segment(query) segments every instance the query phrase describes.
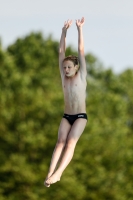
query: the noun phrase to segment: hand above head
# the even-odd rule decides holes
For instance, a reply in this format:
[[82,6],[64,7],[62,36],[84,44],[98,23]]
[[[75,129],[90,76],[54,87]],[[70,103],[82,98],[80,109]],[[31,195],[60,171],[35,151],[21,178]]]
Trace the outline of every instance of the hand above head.
[[67,30],[71,25],[72,24],[72,20],[69,20],[65,21],[63,28],[63,30]]
[[76,24],[77,28],[78,28],[82,27],[85,21],[84,17],[82,17],[80,21],[80,19],[76,20]]

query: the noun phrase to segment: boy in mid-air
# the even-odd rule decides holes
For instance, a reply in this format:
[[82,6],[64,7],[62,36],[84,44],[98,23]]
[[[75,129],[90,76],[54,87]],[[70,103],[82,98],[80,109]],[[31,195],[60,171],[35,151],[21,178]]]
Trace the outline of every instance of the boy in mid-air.
[[[67,30],[72,24],[72,20],[65,21],[62,31],[59,48],[59,63],[60,71],[62,82],[62,86],[64,94],[64,100],[65,104],[64,109],[64,114],[59,127],[57,143],[56,144],[51,161],[48,174],[46,179],[44,183],[47,188],[52,184],[60,180],[62,174],[65,169],[71,160],[73,156],[75,147],[77,142],[85,128],[87,122],[86,105],[85,101],[86,95],[86,78],[87,74],[86,67],[84,52],[84,45],[83,38],[82,27],[84,23],[84,17],[80,20],[76,20],[76,24],[78,32],[78,57],[72,56],[65,57],[65,42]],[[59,164],[58,169],[57,164]]]

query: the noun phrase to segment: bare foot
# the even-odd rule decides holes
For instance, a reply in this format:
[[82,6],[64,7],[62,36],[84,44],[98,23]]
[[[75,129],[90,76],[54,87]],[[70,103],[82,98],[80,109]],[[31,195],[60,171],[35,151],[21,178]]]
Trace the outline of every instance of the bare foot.
[[46,184],[48,185],[56,183],[58,181],[60,181],[61,174],[56,171],[50,178],[46,180]]
[[45,179],[44,184],[46,187],[51,187],[49,186],[51,185],[46,183],[47,179]]
[[46,178],[44,182],[44,184],[46,187],[50,187],[50,184],[47,183],[47,181],[52,175],[52,173],[49,173]]

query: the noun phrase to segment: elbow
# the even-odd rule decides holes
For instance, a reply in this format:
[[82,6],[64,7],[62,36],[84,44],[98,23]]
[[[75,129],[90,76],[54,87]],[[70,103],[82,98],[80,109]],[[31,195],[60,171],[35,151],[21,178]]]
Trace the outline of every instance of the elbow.
[[84,55],[84,48],[80,48],[82,47],[78,48],[78,52],[82,55]]
[[60,54],[62,52],[60,47],[58,51]]
[[59,54],[64,53],[65,52],[60,46],[59,49]]
[[59,48],[59,54],[61,54],[63,52],[61,48]]

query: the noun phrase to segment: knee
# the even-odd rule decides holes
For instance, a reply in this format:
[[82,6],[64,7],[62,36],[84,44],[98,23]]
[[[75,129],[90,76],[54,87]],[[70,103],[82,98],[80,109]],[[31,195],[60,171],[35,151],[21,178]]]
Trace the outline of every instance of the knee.
[[59,147],[64,147],[66,143],[66,141],[62,139],[58,139],[56,143],[56,146]]
[[66,148],[71,148],[71,149],[75,148],[76,144],[76,141],[72,139],[68,139],[70,140],[67,140],[66,144]]

